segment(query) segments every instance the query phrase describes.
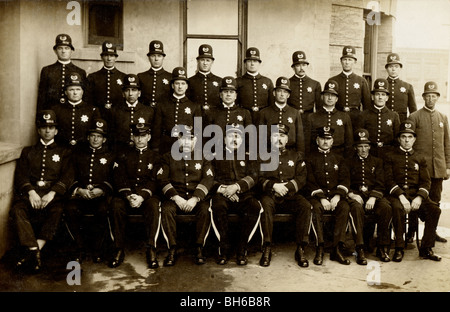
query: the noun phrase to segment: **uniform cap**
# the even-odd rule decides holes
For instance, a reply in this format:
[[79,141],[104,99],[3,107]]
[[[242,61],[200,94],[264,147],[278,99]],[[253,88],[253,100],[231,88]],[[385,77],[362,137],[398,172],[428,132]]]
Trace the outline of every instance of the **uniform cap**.
[[369,133],[367,129],[359,128],[361,129],[357,129],[354,133],[354,141],[353,145],[364,144],[372,144],[372,143],[369,139]]
[[237,83],[235,78],[231,76],[225,76],[227,77],[223,77],[221,82],[221,86],[220,90],[237,90]]
[[375,80],[373,90],[370,92],[373,94],[376,92],[384,92],[389,95],[390,94],[388,88],[388,81],[385,79],[381,78]]
[[187,72],[185,68],[183,67],[177,67],[173,69],[172,73],[172,77],[171,82],[175,81],[176,80],[184,80],[188,82],[189,82],[187,75]]
[[278,133],[284,134],[286,135],[288,134],[290,129],[288,125],[280,123],[278,124],[272,124],[277,127]]
[[101,56],[106,55],[115,55],[116,57],[118,56],[117,51],[116,45],[113,43],[108,41],[104,41],[102,45],[102,51]]
[[214,60],[213,54],[213,50],[211,45],[205,44],[203,44],[199,46],[198,51],[198,55],[197,60],[200,58],[209,58],[213,60]]
[[147,57],[148,56],[152,54],[160,54],[164,56],[166,56],[166,54],[164,52],[164,47],[162,42],[158,40],[154,40],[149,43],[149,52],[147,53]]
[[262,62],[261,58],[260,57],[260,53],[258,48],[254,47],[251,47],[246,50],[246,53],[244,61],[245,62],[248,60],[256,60],[260,62]]
[[131,124],[130,126],[132,134],[135,135],[150,134],[151,131],[149,123],[134,123],[136,124]]
[[414,125],[409,121],[407,120],[400,124],[399,132],[398,133],[398,137],[403,133],[410,133],[416,136],[415,129]]
[[225,128],[226,130],[226,134],[231,133],[229,132],[240,133],[238,134],[242,135],[244,131],[244,126],[241,124],[235,123],[231,123],[233,124],[227,124]]
[[345,57],[350,57],[356,60],[357,60],[356,54],[356,50],[355,47],[351,46],[345,46],[343,49],[341,59]]
[[297,51],[293,53],[292,57],[292,61],[293,63],[291,67],[295,66],[293,65],[304,63],[309,64],[309,63],[306,58],[306,54],[302,51]]
[[426,82],[424,86],[424,91],[422,95],[422,96],[429,93],[434,93],[440,96],[440,94],[438,90],[438,86],[435,82],[431,81],[427,82]]
[[84,88],[84,78],[77,72],[72,72],[67,76],[65,84],[65,88],[69,87],[70,86],[79,86],[83,88]]
[[37,114],[36,123],[37,127],[53,126],[57,126],[58,125],[57,121],[56,114],[53,110],[42,110]]
[[317,137],[324,138],[332,138],[335,130],[333,129],[335,128],[326,127],[320,127],[316,129]]
[[66,34],[58,34],[55,40],[55,44],[53,48],[54,50],[59,46],[68,46],[73,50],[75,50],[72,44],[72,40],[70,36]]
[[338,90],[339,86],[337,82],[333,80],[329,80],[325,83],[324,88],[324,89],[321,93],[321,94],[328,93],[335,94],[337,97],[338,95]]
[[290,80],[288,78],[281,76],[283,77],[279,77],[276,81],[275,89],[279,88],[282,89],[288,90],[289,92],[291,91],[290,86]]
[[105,136],[106,134],[107,136],[107,124],[105,120],[101,119],[95,119],[94,121],[93,128],[89,129],[88,133],[92,133],[93,132],[101,134]]
[[400,62],[400,58],[399,54],[395,53],[392,53],[388,54],[386,63],[385,68],[392,64],[399,64],[401,68],[402,67],[403,67],[402,63]]
[[123,80],[122,89],[131,88],[136,88],[140,89],[140,81],[138,76],[134,74],[127,74],[124,78]]

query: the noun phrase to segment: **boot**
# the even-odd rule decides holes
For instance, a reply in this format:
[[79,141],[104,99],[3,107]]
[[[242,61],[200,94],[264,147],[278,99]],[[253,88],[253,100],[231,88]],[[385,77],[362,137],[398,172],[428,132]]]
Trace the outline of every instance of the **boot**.
[[323,263],[324,251],[324,247],[321,245],[319,245],[318,247],[317,245],[315,257],[313,261],[315,265],[322,265]]

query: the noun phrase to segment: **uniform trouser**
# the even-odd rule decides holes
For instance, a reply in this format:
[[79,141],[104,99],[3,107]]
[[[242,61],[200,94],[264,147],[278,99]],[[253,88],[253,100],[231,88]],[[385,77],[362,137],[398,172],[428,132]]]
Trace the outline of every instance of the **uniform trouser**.
[[[17,231],[20,244],[26,247],[38,247],[37,239],[42,239],[50,242],[56,234],[63,210],[63,205],[61,197],[60,198],[57,194],[52,201],[43,209],[34,209],[27,198],[23,197],[14,202],[11,211],[12,218]],[[38,194],[42,196],[43,194]]]
[[[362,245],[364,242],[364,231],[373,231],[374,225],[370,224],[366,225],[364,221],[365,218],[365,214],[375,214],[375,222],[377,225],[377,246],[390,246],[390,237],[389,226],[392,216],[392,208],[389,201],[384,197],[380,199],[377,199],[374,207],[372,211],[365,210],[359,202],[349,199],[350,211],[350,219],[354,230],[356,233],[355,245]],[[372,236],[371,234],[368,238]]]
[[108,211],[109,207],[108,202],[108,197],[103,196],[88,200],[79,198],[68,201],[65,206],[65,220],[72,234],[78,249],[84,248],[84,241],[82,236],[83,226],[83,215],[91,212],[94,216],[93,237],[88,238],[93,242],[92,246],[94,251],[100,251],[107,236],[108,222]]
[[295,219],[295,225],[296,229],[295,234],[295,240],[298,245],[308,245],[308,232],[311,220],[311,204],[301,194],[295,194],[291,196],[279,198],[272,195],[264,195],[261,199],[261,204],[264,210],[262,214],[261,221],[264,243],[271,243],[273,234],[273,216],[278,211],[285,211],[293,214]]
[[228,213],[237,213],[240,217],[240,231],[238,240],[238,251],[241,251],[247,248],[247,245],[258,224],[261,211],[261,206],[258,200],[252,196],[247,196],[238,202],[233,202],[221,194],[215,194],[212,198],[212,203],[211,207],[212,211],[212,216],[214,229],[219,240],[219,246],[221,254],[226,252],[230,249],[230,245],[228,225]]
[[200,200],[190,213],[183,212],[176,204],[175,202],[168,200],[162,202],[161,208],[162,226],[165,237],[168,244],[169,248],[171,248],[177,245],[177,226],[175,216],[178,214],[195,214],[196,218],[196,244],[199,246],[204,246],[209,230],[211,223],[209,212],[209,208],[210,204],[209,200]]
[[127,200],[120,197],[116,197],[112,199],[111,209],[112,207],[113,227],[114,244],[116,248],[124,249],[125,245],[125,234],[128,214],[142,214],[144,221],[147,248],[151,246],[156,247],[157,234],[159,230],[160,220],[159,203],[159,199],[155,197],[151,197],[143,201],[139,208],[132,208],[129,204]]
[[[439,207],[435,202],[425,199],[417,211],[411,211],[409,214],[409,218],[419,217],[425,224],[424,230],[424,234],[422,238],[421,245],[422,248],[434,247],[436,233],[436,229],[439,219],[441,211]],[[392,220],[394,229],[395,239],[395,248],[403,248],[405,245],[404,237],[405,229],[406,214],[402,204],[398,198],[389,197],[391,203],[393,216]]]
[[333,236],[333,247],[335,247],[340,243],[345,243],[346,229],[348,222],[350,207],[347,201],[341,199],[338,203],[334,211],[326,212],[322,205],[320,201],[315,198],[311,198],[310,201],[313,207],[312,213],[313,227],[315,231],[316,241],[318,245],[324,244],[323,224],[324,223],[323,218],[324,213],[333,213],[335,217]]

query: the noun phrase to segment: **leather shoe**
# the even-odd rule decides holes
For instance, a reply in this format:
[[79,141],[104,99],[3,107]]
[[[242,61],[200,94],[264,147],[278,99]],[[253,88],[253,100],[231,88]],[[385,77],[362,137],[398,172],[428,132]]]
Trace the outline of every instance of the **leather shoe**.
[[295,253],[295,259],[300,267],[308,267],[309,265],[309,263],[304,254],[304,251],[302,247],[300,246],[298,246]]
[[436,233],[435,241],[436,240],[438,242],[446,243],[447,241],[448,240],[440,236]]
[[268,267],[270,265],[272,253],[271,252],[271,247],[269,246],[264,246],[262,254],[260,261],[260,265],[264,267]]
[[168,254],[164,261],[164,266],[174,266],[176,262],[176,248],[170,248],[168,252]]
[[362,247],[357,247],[356,250],[356,260],[357,264],[362,265],[367,265],[367,260],[364,253],[364,248]]
[[154,269],[159,267],[159,262],[158,264],[157,257],[156,248],[154,247],[148,247],[146,251],[146,262],[147,260],[148,267]]
[[195,258],[195,264],[200,265],[205,264],[206,262],[206,258],[203,254],[203,248],[201,247],[197,247],[197,250]]
[[40,270],[42,266],[41,259],[41,254],[39,249],[32,251],[33,259],[33,263],[32,270],[35,272],[41,271]]
[[382,247],[377,248],[376,255],[382,262],[390,262],[391,260],[386,250],[385,246],[380,246]]
[[121,265],[124,260],[125,254],[124,250],[122,249],[117,249],[115,253],[110,262],[109,265],[111,268],[115,268]]
[[248,261],[247,256],[247,249],[246,251],[245,249],[239,252],[238,251],[237,260],[237,264],[240,265],[247,265]]
[[316,249],[316,253],[313,262],[316,265],[322,265],[323,263],[324,251],[324,247],[322,246],[318,246]]
[[331,252],[330,256],[330,260],[337,261],[341,264],[348,265],[350,265],[350,260],[346,259],[342,254],[339,247],[335,247],[333,251]]
[[394,253],[392,261],[393,260],[395,262],[401,262],[403,258],[404,254],[404,252],[402,248],[396,248]]
[[434,254],[434,253],[430,247],[426,248],[421,248],[419,251],[420,258],[421,257],[425,259],[429,259],[435,261],[441,261],[441,256]]

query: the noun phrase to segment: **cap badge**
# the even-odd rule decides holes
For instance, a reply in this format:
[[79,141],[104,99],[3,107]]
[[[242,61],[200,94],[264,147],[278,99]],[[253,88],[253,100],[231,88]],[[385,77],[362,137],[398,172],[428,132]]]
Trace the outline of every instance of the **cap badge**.
[[256,51],[254,50],[250,50],[249,54],[250,53],[252,55],[256,55]]
[[96,125],[97,127],[101,128],[105,125],[101,122],[97,122]]
[[352,48],[347,48],[346,51],[347,53],[351,53],[353,51]]
[[130,77],[128,78],[129,82],[134,82],[135,80],[135,78],[134,77]]
[[156,48],[160,48],[160,44],[159,43],[155,43],[154,46]]
[[136,128],[140,129],[144,128],[144,124],[142,123],[138,123],[136,126]]
[[230,79],[226,79],[226,83],[229,84],[233,83],[232,82],[232,80]]
[[45,114],[44,116],[43,114],[43,119],[48,120],[52,117],[51,116],[50,114]]
[[287,82],[287,80],[285,79],[283,79],[280,81],[284,84],[288,83]]
[[203,52],[208,52],[209,50],[209,48],[207,47],[203,47]]
[[430,89],[434,89],[435,87],[435,85],[431,84],[427,87]]
[[67,40],[67,37],[65,36],[61,36],[59,37],[61,41],[63,41]]
[[379,82],[378,85],[380,86],[384,86],[385,83],[383,82]]
[[335,88],[335,84],[331,83],[328,85],[330,89],[331,89]]
[[389,57],[391,58],[390,59],[393,61],[397,59],[398,58],[394,55],[393,55]]
[[361,138],[365,137],[366,134],[363,132],[359,132],[358,134]]
[[325,132],[329,132],[330,131],[330,127],[325,127],[323,128]]
[[71,75],[70,79],[71,78],[73,80],[78,80],[78,76],[74,75]]
[[411,124],[409,123],[405,123],[405,128],[409,129],[410,127],[411,129]]
[[304,55],[302,54],[298,54],[298,58],[301,59],[305,58],[304,57]]
[[183,70],[179,70],[179,74],[182,75],[186,74],[185,73],[185,71]]
[[108,48],[112,48],[112,43],[106,43],[105,47],[106,46]]

